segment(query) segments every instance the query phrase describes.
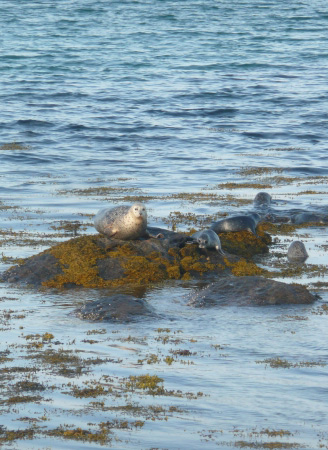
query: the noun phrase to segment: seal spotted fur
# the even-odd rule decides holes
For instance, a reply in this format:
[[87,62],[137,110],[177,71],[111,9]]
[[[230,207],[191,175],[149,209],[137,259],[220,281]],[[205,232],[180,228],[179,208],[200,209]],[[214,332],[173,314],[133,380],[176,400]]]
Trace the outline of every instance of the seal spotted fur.
[[112,208],[105,208],[100,210],[96,215],[94,219],[94,226],[98,232],[112,238],[126,240],[134,240],[143,237],[149,237],[149,233],[147,231],[147,214],[145,206],[140,203],[136,203],[131,206],[119,206]]

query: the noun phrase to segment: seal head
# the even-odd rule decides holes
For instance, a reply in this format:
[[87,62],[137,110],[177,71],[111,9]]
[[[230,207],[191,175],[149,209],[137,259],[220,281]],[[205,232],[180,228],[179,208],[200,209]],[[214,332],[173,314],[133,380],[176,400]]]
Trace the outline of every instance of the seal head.
[[145,206],[140,203],[136,203],[131,206],[120,206],[112,208],[106,208],[99,211],[94,218],[94,226],[98,232],[112,238],[124,240],[131,240],[138,239],[142,237],[149,237],[147,230],[147,214]]
[[254,206],[257,207],[263,208],[267,207],[271,204],[272,200],[272,199],[271,195],[266,192],[260,192],[256,194],[256,195],[253,202]]
[[217,234],[211,229],[205,229],[207,230],[198,231],[191,236],[192,239],[196,241],[199,245],[199,248],[212,249],[216,249],[220,254],[224,255],[224,253],[222,249],[220,240]]
[[288,260],[292,262],[304,262],[308,257],[309,256],[306,250],[304,243],[300,241],[296,241],[292,242],[288,249],[287,254]]

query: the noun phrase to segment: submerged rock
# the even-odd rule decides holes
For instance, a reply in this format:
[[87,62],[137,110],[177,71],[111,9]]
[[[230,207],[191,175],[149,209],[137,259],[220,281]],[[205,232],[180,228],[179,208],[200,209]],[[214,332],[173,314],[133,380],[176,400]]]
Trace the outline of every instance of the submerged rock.
[[150,316],[154,315],[153,311],[145,300],[136,298],[130,295],[117,294],[86,303],[85,305],[75,310],[76,315],[80,318],[92,321],[121,322],[130,322],[141,317]]
[[259,305],[257,306],[288,304],[311,304],[319,297],[310,293],[305,286],[294,284],[289,284],[257,276],[243,276],[241,277],[224,277],[193,294],[189,302],[189,306],[200,307],[206,307],[216,305],[239,305],[243,306],[250,305]]
[[77,237],[54,246],[37,255],[26,259],[21,265],[12,267],[2,275],[2,280],[14,283],[59,288],[66,288],[78,286],[93,288],[116,287],[131,284],[147,285],[169,279],[176,279],[209,278],[220,273],[232,273],[238,275],[262,274],[262,270],[253,263],[245,260],[237,255],[248,257],[258,253],[267,252],[270,236],[263,233],[262,237],[257,237],[248,232],[226,233],[222,247],[231,255],[221,255],[216,250],[208,249],[199,249],[197,244],[189,244],[190,236],[158,228],[149,228],[150,233],[155,234],[162,233],[163,239],[152,239],[124,241],[108,238],[99,234]]

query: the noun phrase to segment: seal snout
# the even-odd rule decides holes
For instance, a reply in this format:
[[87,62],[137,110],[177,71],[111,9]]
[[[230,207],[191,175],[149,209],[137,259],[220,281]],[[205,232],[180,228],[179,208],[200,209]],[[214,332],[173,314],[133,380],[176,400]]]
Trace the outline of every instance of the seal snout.
[[205,239],[198,239],[199,248],[207,248],[208,241]]
[[147,214],[145,206],[142,204],[137,203],[133,205],[132,205],[131,209],[133,213],[136,218],[143,218],[143,219],[147,218]]

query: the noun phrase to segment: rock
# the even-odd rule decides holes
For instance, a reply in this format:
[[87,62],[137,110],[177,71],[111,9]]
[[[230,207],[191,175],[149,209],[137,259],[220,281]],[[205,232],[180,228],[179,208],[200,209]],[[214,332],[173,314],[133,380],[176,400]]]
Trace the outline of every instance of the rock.
[[313,295],[303,286],[295,284],[289,284],[257,276],[251,276],[233,277],[224,277],[193,294],[188,304],[195,307],[206,307],[216,305],[241,305],[239,306],[254,305],[262,306],[269,305],[292,304],[312,304],[318,297],[318,295]]
[[232,254],[241,256],[247,258],[252,258],[256,254],[263,254],[268,253],[269,249],[268,247],[271,243],[271,236],[267,233],[262,231],[262,226],[263,225],[259,224],[256,230],[256,236],[248,231],[218,233],[223,251]]
[[153,234],[163,233],[164,238],[158,239],[151,238],[138,240],[124,241],[108,238],[99,234],[76,237],[52,247],[37,255],[26,259],[21,265],[12,267],[2,274],[2,280],[20,284],[60,288],[67,288],[79,286],[90,288],[114,288],[130,284],[147,285],[170,279],[197,279],[210,278],[221,273],[231,273],[241,275],[260,274],[262,269],[258,268],[254,263],[246,261],[239,256],[250,257],[255,254],[268,251],[267,245],[270,241],[270,236],[257,237],[247,232],[226,233],[222,247],[231,254],[220,255],[216,250],[208,249],[199,249],[197,244],[189,244],[191,237],[185,234],[150,227],[149,231]]
[[28,285],[39,286],[43,283],[63,273],[61,268],[56,258],[49,252],[43,252],[26,259],[26,262],[19,266],[14,266],[2,274],[2,280],[14,283],[22,283]]
[[129,322],[136,320],[142,316],[154,316],[153,310],[149,306],[145,300],[136,298],[130,295],[117,294],[86,303],[85,305],[74,311],[79,318],[94,321],[119,322]]

